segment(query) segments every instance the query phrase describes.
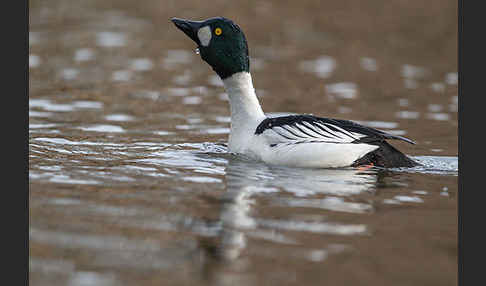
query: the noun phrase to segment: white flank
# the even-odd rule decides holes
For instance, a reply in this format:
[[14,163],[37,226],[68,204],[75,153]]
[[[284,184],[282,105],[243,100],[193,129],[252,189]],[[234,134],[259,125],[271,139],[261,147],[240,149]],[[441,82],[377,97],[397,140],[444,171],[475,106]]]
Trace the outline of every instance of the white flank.
[[262,153],[262,160],[268,163],[288,166],[303,167],[329,168],[350,166],[353,162],[368,153],[378,148],[378,146],[366,144],[347,143],[320,143],[285,144],[276,146],[272,148],[268,148],[268,151]]

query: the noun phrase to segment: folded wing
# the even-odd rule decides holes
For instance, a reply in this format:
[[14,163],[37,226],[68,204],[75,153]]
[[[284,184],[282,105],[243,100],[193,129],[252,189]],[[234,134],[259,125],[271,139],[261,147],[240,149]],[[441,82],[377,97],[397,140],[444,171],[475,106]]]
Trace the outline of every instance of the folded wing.
[[291,115],[264,119],[255,130],[256,135],[262,135],[266,136],[270,145],[287,144],[314,143],[333,143],[337,144],[344,143],[354,143],[358,144],[363,143],[367,144],[378,145],[386,139],[392,139],[401,140],[413,144],[416,142],[404,137],[394,135],[347,120],[324,118],[317,117],[310,115]]

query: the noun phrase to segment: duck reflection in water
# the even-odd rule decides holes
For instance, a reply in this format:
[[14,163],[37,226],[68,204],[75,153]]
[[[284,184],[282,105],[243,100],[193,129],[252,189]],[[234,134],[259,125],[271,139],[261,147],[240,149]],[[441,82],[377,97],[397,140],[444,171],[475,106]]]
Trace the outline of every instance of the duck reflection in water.
[[[219,222],[221,227],[216,238],[204,238],[200,240],[200,246],[204,253],[205,258],[205,272],[206,278],[220,280],[216,276],[225,275],[218,271],[222,267],[233,272],[242,272],[248,265],[244,253],[248,245],[248,238],[261,239],[275,243],[294,244],[299,246],[299,242],[285,236],[278,232],[293,231],[300,231],[327,234],[350,235],[366,233],[366,225],[350,225],[335,223],[324,223],[320,222],[312,223],[290,219],[267,219],[263,217],[257,217],[252,214],[252,208],[257,208],[255,197],[267,193],[274,193],[271,197],[271,203],[289,208],[298,207],[307,207],[325,209],[333,211],[356,212],[372,211],[372,204],[346,202],[340,198],[367,192],[374,192],[380,175],[379,170],[369,169],[364,171],[353,168],[343,169],[318,169],[279,167],[267,165],[243,158],[239,156],[229,155],[225,177],[226,191],[218,201],[220,208]],[[325,196],[325,199],[306,199],[312,195]],[[285,196],[280,196],[281,192],[285,192]]]

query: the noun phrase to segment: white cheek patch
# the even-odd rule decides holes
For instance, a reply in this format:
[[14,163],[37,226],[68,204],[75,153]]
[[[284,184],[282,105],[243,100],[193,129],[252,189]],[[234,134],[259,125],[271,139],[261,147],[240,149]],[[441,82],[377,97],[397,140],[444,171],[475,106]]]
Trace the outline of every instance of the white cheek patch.
[[197,33],[197,35],[201,44],[206,47],[207,46],[209,45],[212,35],[211,36],[211,31],[209,26],[205,26],[205,27],[199,29]]

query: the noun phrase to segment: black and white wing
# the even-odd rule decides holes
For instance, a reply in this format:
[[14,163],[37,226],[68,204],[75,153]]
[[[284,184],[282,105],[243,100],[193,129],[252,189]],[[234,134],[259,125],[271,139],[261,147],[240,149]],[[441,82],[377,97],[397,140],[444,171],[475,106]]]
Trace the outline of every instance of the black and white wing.
[[415,142],[405,137],[397,136],[347,120],[324,118],[317,117],[310,115],[291,115],[264,119],[258,126],[255,131],[255,135],[266,135],[271,146],[274,146],[283,143],[289,144],[306,143],[363,143],[375,145],[387,139],[395,139],[404,141],[415,145]]

